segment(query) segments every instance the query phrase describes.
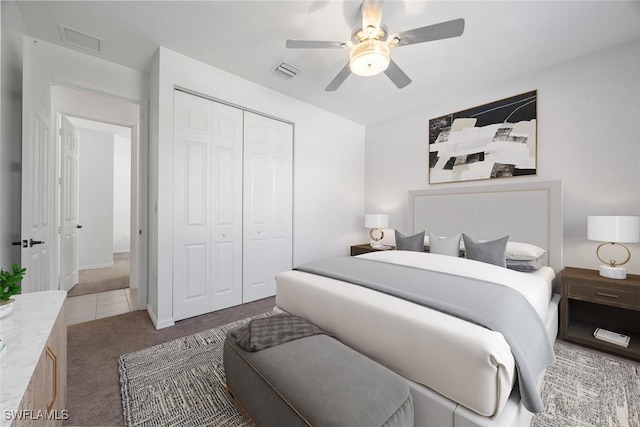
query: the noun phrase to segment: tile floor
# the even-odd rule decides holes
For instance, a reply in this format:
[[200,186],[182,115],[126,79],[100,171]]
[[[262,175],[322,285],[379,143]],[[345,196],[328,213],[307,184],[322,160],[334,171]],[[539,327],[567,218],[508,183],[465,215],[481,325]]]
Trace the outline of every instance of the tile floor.
[[93,294],[82,295],[68,298],[66,304],[66,315],[67,325],[71,325],[112,316],[125,313],[139,309],[138,296],[138,290],[127,288],[118,290],[104,292]]

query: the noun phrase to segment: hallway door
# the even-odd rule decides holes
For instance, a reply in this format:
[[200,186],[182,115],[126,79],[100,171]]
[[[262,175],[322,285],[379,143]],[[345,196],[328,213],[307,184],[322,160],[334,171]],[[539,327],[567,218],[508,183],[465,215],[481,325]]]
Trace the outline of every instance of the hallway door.
[[28,269],[22,283],[22,292],[30,292],[57,289],[56,275],[53,266],[55,220],[53,214],[54,172],[54,140],[51,133],[52,120],[51,97],[51,80],[37,61],[37,42],[25,36],[23,47],[23,96],[22,125],[22,180],[21,203],[21,240],[13,243],[21,245],[21,267]]
[[78,160],[78,145],[79,137],[78,132],[66,116],[62,116],[60,129],[61,145],[60,212],[60,265],[61,289],[69,290],[78,283],[78,232],[81,227],[78,223],[78,197],[78,173],[79,169]]

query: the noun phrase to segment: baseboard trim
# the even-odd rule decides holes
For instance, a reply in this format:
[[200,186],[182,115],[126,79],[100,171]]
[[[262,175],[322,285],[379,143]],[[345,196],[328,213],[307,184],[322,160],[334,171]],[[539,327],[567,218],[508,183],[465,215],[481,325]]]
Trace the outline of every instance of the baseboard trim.
[[116,263],[113,262],[109,263],[95,265],[81,266],[77,267],[79,271],[95,269],[108,268],[114,267]]
[[168,319],[160,321],[159,321],[157,316],[152,307],[150,304],[147,304],[147,308],[146,309],[156,329],[161,329],[173,326],[175,325],[175,323],[172,319]]

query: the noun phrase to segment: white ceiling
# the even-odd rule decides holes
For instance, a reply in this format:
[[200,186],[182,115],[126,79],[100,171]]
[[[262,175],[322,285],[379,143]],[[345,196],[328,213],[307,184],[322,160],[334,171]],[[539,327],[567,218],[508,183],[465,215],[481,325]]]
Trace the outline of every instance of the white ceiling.
[[[18,5],[30,36],[62,45],[58,23],[103,40],[103,52],[97,56],[147,73],[158,44],[360,123],[367,124],[397,116],[449,96],[522,75],[613,46],[640,39],[640,1],[449,1],[387,0],[384,5],[383,24],[393,33],[457,18],[465,18],[465,33],[458,38],[401,47],[392,50],[392,58],[412,78],[413,84],[398,90],[384,74],[372,77],[350,76],[336,92],[325,92],[324,88],[348,61],[348,49],[285,49],[285,39],[349,40],[358,23],[359,2],[327,1],[234,1],[20,1]],[[271,71],[282,59],[300,68],[303,72],[291,80],[286,80]]]

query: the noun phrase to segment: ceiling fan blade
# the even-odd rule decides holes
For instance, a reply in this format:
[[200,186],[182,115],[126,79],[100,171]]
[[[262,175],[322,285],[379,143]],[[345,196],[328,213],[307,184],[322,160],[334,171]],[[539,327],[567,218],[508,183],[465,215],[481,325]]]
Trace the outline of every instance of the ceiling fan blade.
[[362,17],[362,29],[367,29],[367,27],[371,26],[377,29],[381,28],[382,22],[382,14],[383,0],[363,0],[361,7]]
[[286,40],[286,48],[343,48],[348,46],[348,42],[332,41],[324,41],[302,40]]
[[350,67],[350,63],[347,63],[325,89],[325,91],[333,91],[337,90],[351,73]]
[[414,29],[402,32],[395,36],[400,40],[395,46],[400,46],[413,44],[461,36],[464,32],[465,22],[463,18],[457,19]]
[[400,68],[393,60],[390,60],[389,66],[387,68],[384,72],[397,87],[401,89],[409,85],[412,81]]

